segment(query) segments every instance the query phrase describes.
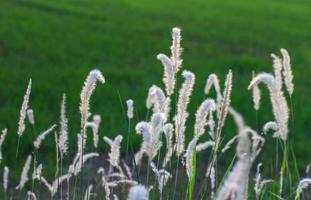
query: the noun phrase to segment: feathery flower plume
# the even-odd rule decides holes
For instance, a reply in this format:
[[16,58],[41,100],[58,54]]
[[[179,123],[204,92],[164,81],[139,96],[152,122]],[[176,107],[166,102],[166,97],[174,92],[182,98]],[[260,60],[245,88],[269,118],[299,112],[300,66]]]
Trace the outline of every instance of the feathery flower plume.
[[110,200],[110,192],[111,194],[108,182],[108,180],[106,180],[105,173],[105,172],[104,168],[99,168],[97,172],[98,174],[102,174],[102,185],[105,191],[105,198],[106,200]]
[[208,148],[209,147],[214,147],[215,143],[215,142],[210,140],[203,143],[199,143],[201,144],[196,145],[196,151],[199,152],[204,150]]
[[[227,199],[231,199],[242,200],[247,199],[247,190],[248,186],[249,174],[253,161],[260,151],[260,145],[262,146],[264,140],[253,130],[247,127],[246,126],[243,130],[239,131],[238,137],[237,154],[238,160],[232,170],[229,174],[224,184],[220,189],[216,199],[219,200]],[[250,135],[252,139],[252,143],[250,140]]]
[[[137,153],[135,156],[135,160],[137,158],[141,158],[143,152],[146,153],[150,160],[154,160],[153,159],[157,154],[162,145],[162,143],[160,140],[160,136],[163,130],[163,126],[165,118],[164,114],[160,113],[154,113],[151,117],[151,122],[139,122],[136,126],[136,131],[138,134],[142,134],[143,138],[142,147],[141,145],[141,150],[138,155]],[[139,159],[135,161],[138,163],[141,161]]]
[[197,137],[199,137],[203,135],[205,131],[205,126],[206,126],[208,122],[207,121],[207,117],[211,110],[215,110],[215,103],[213,99],[206,99],[200,106],[197,111],[196,113],[196,117],[194,129],[194,132]]
[[3,157],[2,154],[2,146],[7,134],[7,129],[6,128],[2,130],[2,133],[0,139],[0,165]]
[[257,166],[256,178],[255,179],[255,184],[254,188],[256,196],[256,199],[259,199],[260,195],[261,192],[264,186],[269,183],[273,181],[271,180],[262,180],[261,177],[260,168],[262,165],[262,163],[259,163]]
[[37,198],[35,194],[36,193],[34,193],[30,191],[28,191],[27,194],[27,200],[37,200]]
[[124,184],[132,186],[135,185],[139,184],[135,181],[131,180],[121,179],[123,180],[119,180],[113,181],[108,183],[109,187],[116,187],[120,185],[120,184]]
[[38,180],[41,178],[42,174],[42,164],[39,164],[41,165],[37,165],[39,166],[35,168],[33,173],[32,178],[33,180],[37,179]]
[[66,116],[66,96],[67,95],[63,94],[61,108],[60,122],[60,126],[59,141],[58,146],[60,153],[61,157],[62,157],[67,153],[68,147],[68,120]]
[[262,163],[259,163],[257,166],[256,178],[255,179],[255,184],[254,188],[256,196],[256,199],[258,199],[262,188],[260,188],[261,177],[260,168],[262,165]]
[[[93,135],[93,145],[96,150],[98,148],[99,136],[99,128],[101,121],[101,116],[99,115],[94,115],[93,118],[93,122],[88,122],[86,125],[86,127],[90,127],[92,129]],[[87,136],[85,134],[85,141]]]
[[220,141],[220,139],[221,129],[223,128],[228,112],[230,106],[232,85],[232,72],[230,69],[229,71],[226,78],[225,85],[224,94],[222,99],[220,108],[219,113],[219,119],[217,128],[216,132],[215,145],[215,152],[216,150],[217,152]]
[[9,176],[9,169],[6,165],[4,168],[3,177],[3,188],[5,192],[6,192],[8,188]]
[[39,149],[40,146],[42,142],[46,137],[47,135],[53,131],[56,127],[55,123],[54,125],[53,125],[49,128],[43,132],[40,133],[40,134],[36,139],[34,143],[34,147],[37,149]]
[[274,74],[278,89],[281,90],[282,88],[283,81],[282,80],[282,72],[281,74],[282,68],[282,62],[281,58],[280,58],[274,54],[272,52],[271,56],[273,59],[273,64]]
[[213,168],[212,166],[210,175],[209,178],[210,176],[211,190],[211,197],[213,200],[214,196],[214,192],[216,185],[216,174],[214,166]]
[[299,199],[300,194],[304,191],[302,190],[305,189],[311,185],[311,179],[309,178],[305,178],[301,180],[300,181],[296,190],[296,193],[295,200]]
[[152,169],[152,170],[155,174],[158,182],[158,187],[161,197],[162,195],[163,189],[167,183],[170,178],[172,177],[170,173],[164,169],[158,170],[156,166],[152,161],[150,164],[150,165]]
[[212,139],[214,140],[215,138],[215,123],[214,119],[213,110],[210,110],[209,113],[209,118],[207,123],[209,130],[209,132],[208,132]]
[[132,179],[132,173],[130,167],[127,165],[125,161],[122,161],[123,165],[123,167],[124,167],[128,178],[131,179]]
[[196,144],[198,139],[199,138],[195,136],[188,145],[185,155],[186,162],[185,160],[186,172],[189,180],[189,182],[194,174],[193,173],[195,169],[193,169],[193,160],[194,152],[196,149]]
[[166,145],[167,149],[168,149],[172,148],[173,138],[173,124],[169,123],[165,124],[163,127],[163,131],[165,135],[166,141]]
[[42,176],[39,180],[45,185],[50,192],[52,198],[57,192],[60,184],[61,186],[62,182],[66,181],[71,178],[71,174],[66,174],[56,178],[52,183],[53,184],[49,184],[47,180]]
[[174,127],[173,129],[173,124],[169,123],[168,123],[163,126],[163,130],[166,140],[166,152],[162,165],[163,169],[166,165],[171,159],[171,157],[173,154],[174,149],[173,144],[173,133]]
[[286,87],[288,92],[290,96],[293,94],[294,88],[293,81],[292,83],[293,77],[292,70],[291,68],[290,57],[287,50],[283,48],[280,49],[282,50],[280,50],[283,57],[283,65],[284,69],[283,73]]
[[112,140],[109,138],[105,136],[103,138],[106,143],[110,145],[111,150],[109,154],[109,161],[112,166],[117,167],[119,166],[120,158],[120,145],[122,141],[123,138],[122,135],[118,135],[114,140]]
[[30,166],[32,161],[32,157],[33,156],[29,155],[24,165],[20,179],[19,185],[15,188],[18,190],[22,190],[25,184],[29,179],[28,177],[28,173],[30,169]]
[[127,105],[127,115],[128,119],[132,119],[134,115],[133,114],[133,105],[134,103],[132,99],[130,99],[126,101]]
[[131,187],[129,192],[127,200],[149,200],[149,192],[145,186],[141,185],[136,185],[132,187]]
[[34,125],[35,124],[34,113],[32,109],[27,109],[26,113],[27,111],[27,117],[30,124]]
[[221,151],[221,153],[223,153],[228,150],[231,146],[238,138],[239,137],[235,136],[234,137],[230,139]]
[[[99,127],[101,122],[101,118],[100,115],[94,115],[93,118],[93,122],[89,122],[86,124],[86,128],[90,127],[92,129],[93,135],[93,145],[96,150],[98,148],[99,136]],[[84,137],[86,141],[87,135],[84,136]]]
[[270,121],[266,123],[265,124],[263,128],[263,133],[266,134],[268,134],[266,133],[270,130],[277,131],[278,129],[278,124],[277,123],[273,121]]
[[250,168],[251,168],[251,162],[250,155],[251,143],[246,132],[245,133],[244,131],[239,133],[239,140],[237,150],[238,160],[232,170],[229,174],[224,184],[220,189],[216,199],[218,200],[229,199],[242,200],[247,199],[247,192]]
[[74,159],[74,163],[70,166],[68,171],[69,173],[75,175],[73,176],[77,176],[81,171],[82,165],[88,160],[95,157],[97,157],[100,155],[97,153],[88,153],[84,155],[83,154],[83,159],[82,156],[78,155],[77,158]]
[[102,83],[105,83],[105,79],[101,72],[97,69],[95,69],[90,72],[85,81],[80,96],[81,101],[80,105],[81,121],[81,129],[84,129],[84,127],[87,122],[87,121],[89,114],[89,110],[90,98],[96,86],[96,82],[98,81]]
[[214,87],[217,95],[217,102],[219,102],[222,98],[222,96],[220,88],[219,80],[216,74],[213,73],[212,75],[211,73],[206,81],[206,83],[204,91],[205,94],[208,95],[212,87]]
[[286,99],[285,98],[282,91],[280,90],[279,89],[275,79],[271,74],[266,73],[262,73],[253,78],[248,88],[249,89],[253,88],[253,87],[261,82],[265,83],[270,93],[270,98],[272,106],[274,116],[278,125],[278,129],[279,130],[274,133],[273,137],[278,137],[285,141],[287,138],[288,130],[289,110]]
[[84,150],[83,150],[85,147],[86,142],[86,138],[84,137],[83,139],[82,136],[79,132],[77,135],[77,145],[78,149],[77,154],[80,156],[83,151],[84,153]]
[[192,93],[193,88],[195,81],[195,76],[192,72],[184,70],[182,74],[185,79],[185,80],[179,92],[179,95],[177,107],[177,113],[174,119],[175,121],[175,128],[176,146],[176,150],[177,156],[179,156],[183,153],[185,144],[185,128],[186,130],[185,124],[189,114],[186,110],[189,102],[190,97]]
[[31,91],[32,81],[30,78],[29,83],[26,92],[24,96],[23,102],[20,111],[20,118],[19,118],[17,134],[19,135],[19,137],[23,135],[25,128],[25,124],[26,112],[29,106],[28,104]]
[[178,72],[181,67],[182,63],[181,54],[183,50],[181,47],[180,43],[181,41],[181,30],[178,28],[176,27],[172,29],[172,45],[170,49],[171,49],[171,60],[173,64],[174,68],[175,75]]
[[[80,96],[80,104],[81,124],[81,134],[83,138],[83,141],[85,138],[85,141],[87,136],[86,133],[86,125],[88,121],[88,117],[90,116],[90,111],[89,113],[90,107],[90,98],[96,86],[97,81],[102,83],[103,84],[105,83],[105,79],[100,70],[96,69],[95,69],[90,72],[85,81]],[[81,139],[81,144],[82,148],[79,150],[81,150],[80,155],[83,156],[84,152],[84,144]]]
[[157,57],[157,59],[161,61],[164,67],[163,84],[164,82],[166,92],[168,96],[172,95],[174,93],[175,83],[175,72],[173,64],[171,60],[164,54],[158,54]]
[[[257,85],[252,88],[252,93],[254,105],[254,108],[257,112],[258,111],[260,107],[261,93],[259,88]],[[253,71],[253,78],[255,77],[255,73]]]
[[153,108],[153,112],[155,113],[160,112],[164,114],[167,120],[170,110],[170,98],[165,96],[165,95],[162,89],[155,85],[154,85],[149,89],[148,96],[146,102],[146,106],[148,109]]

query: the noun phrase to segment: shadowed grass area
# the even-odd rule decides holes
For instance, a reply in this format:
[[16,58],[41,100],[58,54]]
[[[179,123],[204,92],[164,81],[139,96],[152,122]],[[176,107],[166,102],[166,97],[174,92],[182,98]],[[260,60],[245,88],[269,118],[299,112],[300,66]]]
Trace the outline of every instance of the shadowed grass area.
[[[79,130],[79,94],[86,76],[91,69],[99,68],[106,78],[106,84],[98,86],[92,98],[91,112],[102,115],[103,121],[100,131],[101,135],[113,136],[119,133],[126,133],[127,125],[124,121],[124,113],[120,101],[125,107],[125,100],[131,98],[135,101],[136,121],[146,118],[146,110],[144,104],[148,89],[154,83],[162,86],[162,64],[156,60],[156,55],[161,52],[169,54],[171,39],[170,33],[172,26],[182,27],[184,68],[195,72],[197,80],[190,107],[193,114],[203,97],[204,82],[210,73],[218,74],[223,84],[225,75],[230,67],[234,73],[232,105],[243,114],[248,124],[256,127],[255,113],[252,109],[251,93],[246,90],[253,71],[272,71],[271,51],[278,53],[281,47],[287,48],[291,56],[296,86],[293,98],[294,110],[294,121],[291,125],[290,139],[294,144],[298,166],[302,169],[309,161],[310,150],[306,148],[311,141],[308,123],[311,112],[311,100],[309,96],[311,80],[311,45],[311,22],[310,1],[304,0],[297,1],[265,0],[259,2],[238,0],[228,1],[215,1],[195,0],[190,2],[173,0],[168,2],[163,0],[153,1],[136,0],[110,1],[95,0],[91,1],[79,0],[46,1],[32,0],[19,1],[15,0],[9,1],[0,1],[0,122],[0,128],[8,127],[8,139],[3,148],[5,164],[12,166],[16,162],[14,158],[17,139],[16,130],[23,94],[26,89],[29,78],[33,78],[33,87],[30,104],[35,113],[36,127],[36,134],[59,121],[59,115],[62,92],[67,94],[67,109],[70,128],[71,148],[76,148],[76,135]],[[53,166],[54,146],[54,139],[51,135],[44,143],[41,149],[42,158],[48,166]],[[268,94],[263,92],[262,108],[259,113],[259,128],[265,121],[273,119]],[[20,153],[22,163],[31,150],[32,141],[31,130],[29,126],[21,140]],[[268,142],[262,156],[275,155],[274,141]],[[236,133],[230,126],[224,130],[225,141]],[[190,139],[193,128],[190,121],[187,133]],[[135,136],[135,147],[140,143],[140,137]],[[19,173],[23,164],[14,165]],[[101,139],[99,144],[104,151],[106,147]]]

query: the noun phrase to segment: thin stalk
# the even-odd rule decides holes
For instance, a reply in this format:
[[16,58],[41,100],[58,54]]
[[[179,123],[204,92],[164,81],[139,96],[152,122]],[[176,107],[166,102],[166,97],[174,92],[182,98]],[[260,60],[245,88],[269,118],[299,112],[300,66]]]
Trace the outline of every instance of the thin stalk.
[[20,140],[20,136],[18,136],[18,140],[16,152],[16,160],[14,161],[17,161],[19,150]]
[[150,161],[151,163],[150,158],[148,158],[148,162],[147,173],[147,177],[146,186],[149,187],[149,183],[150,169]]
[[70,180],[68,177],[67,182],[67,194],[66,199],[69,200],[70,198]]
[[175,200],[176,191],[178,179],[179,167],[179,162],[180,156],[178,156],[177,163],[177,165],[175,175],[175,182],[174,187],[173,200]]
[[[157,166],[156,164],[158,170],[159,168],[161,153],[161,149],[160,149],[158,154],[157,161]],[[154,180],[154,185],[156,189],[156,186],[157,176]],[[154,198],[154,197],[156,190],[154,190],[153,193],[153,200]],[[161,134],[160,139],[161,142],[162,140],[162,138],[163,134]],[[161,194],[160,195],[161,197]]]
[[[61,160],[60,164],[61,162],[60,172],[60,176],[64,175],[63,174],[63,156],[62,153],[60,157],[61,157],[60,162]],[[62,200],[63,197],[63,193],[62,182],[59,187],[60,187],[60,194]]]

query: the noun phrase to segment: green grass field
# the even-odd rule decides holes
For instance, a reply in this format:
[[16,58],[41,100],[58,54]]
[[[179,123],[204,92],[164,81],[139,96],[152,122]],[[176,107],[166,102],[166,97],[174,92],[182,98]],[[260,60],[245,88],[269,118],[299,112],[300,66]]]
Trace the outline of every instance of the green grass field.
[[[165,0],[150,1],[134,0],[111,1],[95,0],[90,1],[82,0],[43,1],[35,0],[1,0],[0,9],[0,129],[8,127],[9,137],[3,149],[5,162],[11,166],[16,162],[14,158],[17,139],[16,133],[20,107],[29,78],[33,78],[33,88],[30,104],[35,113],[37,134],[58,120],[62,93],[66,93],[68,98],[67,109],[70,126],[71,144],[75,149],[76,134],[79,130],[79,94],[86,76],[91,69],[99,68],[106,78],[106,84],[97,88],[92,99],[91,111],[102,115],[101,136],[106,135],[111,136],[126,132],[126,125],[120,99],[125,106],[125,99],[133,98],[137,110],[136,121],[146,117],[145,98],[149,87],[154,83],[162,86],[162,64],[155,58],[158,53],[169,53],[171,27],[179,26],[182,30],[184,51],[183,56],[184,62],[183,67],[194,72],[198,76],[191,104],[192,112],[202,100],[205,81],[210,73],[217,73],[222,81],[230,67],[233,72],[234,80],[232,105],[244,115],[248,124],[256,127],[255,111],[252,110],[252,97],[247,88],[253,70],[271,72],[272,68],[271,52],[279,53],[281,47],[287,48],[291,56],[295,79],[295,90],[293,98],[294,112],[294,121],[291,125],[290,139],[293,143],[299,166],[303,167],[311,161],[311,151],[310,147],[311,137],[309,122],[311,115],[311,100],[310,96],[311,74],[311,4],[310,0],[288,1],[275,0],[249,1],[236,0],[232,1],[217,1],[195,0],[191,1]],[[268,94],[264,92],[262,108],[259,113],[259,123],[261,128],[262,122],[273,119]],[[32,137],[28,128],[21,141],[21,156],[30,153]],[[48,155],[54,155],[54,140],[51,136],[44,144],[42,151],[49,154],[45,157],[47,164],[55,162]],[[274,154],[274,142],[267,142],[263,155]],[[225,129],[225,140],[236,134],[234,129]],[[187,134],[191,135],[193,130],[190,126]],[[17,165],[18,171],[23,166]],[[104,148],[103,140],[100,145]]]

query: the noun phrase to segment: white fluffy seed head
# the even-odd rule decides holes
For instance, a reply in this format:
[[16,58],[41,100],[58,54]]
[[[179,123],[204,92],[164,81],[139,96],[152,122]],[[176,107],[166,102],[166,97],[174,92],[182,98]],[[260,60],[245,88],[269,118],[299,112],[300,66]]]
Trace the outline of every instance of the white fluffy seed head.
[[81,130],[83,130],[84,129],[87,122],[88,118],[90,114],[89,112],[90,106],[90,98],[96,86],[96,82],[105,83],[105,79],[101,72],[97,69],[95,69],[90,72],[85,81],[80,96],[80,104],[81,124]]
[[175,83],[175,73],[173,64],[171,60],[164,54],[158,54],[157,57],[157,59],[161,61],[164,67],[163,84],[164,82],[166,92],[169,96],[173,94],[174,93]]
[[174,118],[175,122],[175,127],[176,147],[176,152],[179,157],[182,153],[183,153],[185,144],[185,132],[186,128],[185,125],[189,114],[187,111],[187,107],[189,103],[190,97],[192,93],[194,84],[195,82],[195,76],[192,72],[184,70],[182,74],[185,79],[185,80],[179,92],[179,96],[177,106],[177,113]]
[[2,133],[0,139],[0,163],[1,165],[2,157],[3,157],[2,154],[2,146],[5,139],[7,135],[7,129],[6,128],[2,130]]
[[32,161],[32,157],[30,154],[27,158],[27,159],[24,165],[20,179],[19,185],[15,188],[18,190],[22,190],[25,184],[29,179],[28,177],[28,173],[30,169],[30,166]]
[[283,73],[286,87],[289,94],[292,95],[294,90],[294,86],[292,80],[293,82],[293,75],[291,67],[290,58],[290,57],[287,50],[283,48],[280,50],[283,57],[283,65],[284,69]]
[[136,186],[132,186],[129,192],[128,197],[127,199],[130,200],[148,200],[149,198],[149,192],[145,186],[141,185],[134,185]]
[[3,188],[5,192],[6,192],[8,188],[9,176],[9,169],[6,165],[4,168],[3,177]]
[[303,190],[304,189],[308,188],[311,184],[311,179],[309,178],[303,178],[305,179],[301,179],[296,190],[296,195],[295,200],[299,199],[299,197]]
[[152,169],[153,172],[155,173],[157,181],[158,181],[158,188],[160,192],[161,195],[163,191],[163,189],[167,183],[170,178],[172,177],[170,173],[164,169],[159,169],[161,170],[157,169],[157,168],[154,162],[151,162],[150,165]]
[[265,84],[269,90],[270,94],[270,98],[275,118],[278,125],[278,131],[275,132],[274,137],[276,137],[280,138],[285,141],[286,139],[287,141],[288,130],[289,110],[286,99],[283,94],[283,93],[279,88],[273,75],[266,73],[262,73],[258,75],[250,82],[249,89],[261,82],[265,83]]
[[27,109],[27,117],[30,124],[34,125],[35,124],[34,113],[32,109]]
[[196,145],[198,138],[195,136],[188,145],[185,155],[186,161],[185,163],[186,167],[186,172],[189,180],[191,180],[191,179],[193,175],[194,169],[195,168],[192,168],[196,166],[193,166],[193,162],[194,151],[196,150]]
[[226,77],[226,80],[224,86],[225,86],[222,99],[220,103],[219,111],[218,118],[219,116],[218,124],[216,132],[215,141],[215,151],[217,151],[219,147],[221,136],[221,131],[223,127],[230,107],[231,99],[232,81],[232,73],[231,69],[230,69]]
[[132,119],[134,115],[133,112],[134,106],[133,108],[134,104],[134,101],[131,99],[130,99],[126,101],[127,105],[127,115],[128,119]]
[[249,90],[257,85],[261,82],[263,82],[267,86],[271,93],[272,92],[277,92],[278,90],[277,82],[276,81],[273,75],[268,73],[261,73],[259,74],[253,78],[251,82],[248,87]]
[[26,127],[25,124],[26,112],[29,106],[28,104],[29,104],[30,93],[31,93],[32,80],[30,78],[29,83],[27,89],[25,93],[22,105],[20,111],[20,116],[18,124],[18,128],[17,133],[19,137],[23,135],[24,132]]
[[117,167],[119,166],[120,160],[120,145],[122,141],[123,137],[122,135],[118,135],[114,140],[112,140],[105,136],[103,138],[106,143],[110,145],[111,150],[109,154],[109,161],[112,166]]
[[56,127],[55,123],[54,125],[51,126],[51,127],[44,131],[40,133],[40,134],[36,139],[34,142],[34,147],[37,149],[39,149],[41,144],[48,134],[52,132]]
[[60,123],[60,127],[59,140],[58,147],[62,158],[67,152],[68,148],[68,120],[66,116],[66,96],[67,95],[63,94],[61,106]]
[[162,143],[160,139],[161,134],[163,131],[163,127],[165,119],[165,117],[163,113],[154,113],[151,117],[151,121],[149,122],[143,122],[145,121],[139,122],[136,126],[136,131],[138,134],[142,134],[143,138],[141,149],[135,156],[135,160],[139,163],[143,155],[143,153],[146,153],[150,160],[154,160],[153,159],[157,154],[162,145]]
[[34,171],[32,177],[33,180],[38,179],[39,180],[41,178],[42,174],[42,164],[38,165],[35,169],[34,167]]
[[210,111],[214,111],[216,107],[215,103],[213,99],[206,99],[200,106],[197,111],[195,117],[196,115],[194,130],[195,135],[199,137],[203,135],[205,132],[205,128],[208,123],[207,118]]
[[274,54],[272,52],[271,56],[273,59],[273,66],[275,79],[279,90],[283,89],[282,88],[283,81],[282,80],[282,62],[281,58],[280,58]]
[[266,133],[270,130],[277,131],[278,129],[278,124],[274,121],[270,121],[266,123],[265,124],[263,128],[263,133],[266,134],[268,134]]
[[171,54],[171,58],[174,68],[174,72],[177,73],[181,67],[182,63],[181,54],[183,49],[181,47],[181,32],[180,28],[174,27],[172,30],[172,39]]
[[[254,104],[254,109],[258,111],[260,107],[261,93],[259,88],[258,85],[255,85],[252,89],[253,102]],[[255,76],[254,71],[253,73],[253,79]]]
[[150,109],[152,108],[154,113],[160,112],[164,114],[167,120],[170,110],[170,98],[165,96],[165,95],[162,89],[159,87],[155,85],[154,85],[149,89],[148,96],[146,102],[146,106],[149,110]]
[[207,141],[203,143],[198,144],[196,147],[196,151],[199,152],[204,150],[208,148],[209,147],[213,147],[215,144],[215,142],[210,140],[208,141]]
[[222,98],[222,96],[220,88],[219,80],[216,74],[213,73],[212,75],[211,73],[206,81],[206,83],[204,91],[205,94],[208,95],[212,87],[214,87],[217,95],[217,100],[223,99]]
[[166,139],[166,143],[167,149],[171,148],[172,147],[173,133],[173,125],[170,123],[166,124],[163,127],[163,131],[165,135]]

